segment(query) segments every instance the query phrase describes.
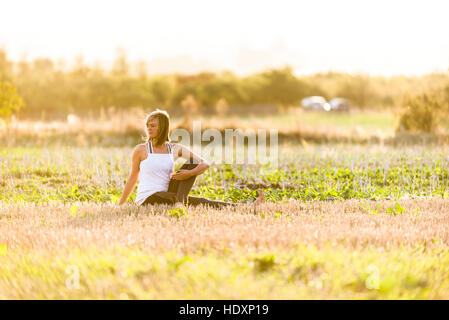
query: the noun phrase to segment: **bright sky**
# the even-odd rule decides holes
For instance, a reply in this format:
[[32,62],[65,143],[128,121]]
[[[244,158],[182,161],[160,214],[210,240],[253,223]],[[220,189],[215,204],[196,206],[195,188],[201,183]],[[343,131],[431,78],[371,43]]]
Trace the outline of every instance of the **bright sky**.
[[241,75],[287,64],[291,65],[297,74],[328,70],[389,75],[396,74],[419,74],[449,70],[449,1],[425,0],[420,1],[386,0],[323,0],[291,1],[277,0],[272,1],[228,0],[224,1],[204,0],[159,0],[155,1],[141,0],[38,0],[0,0],[0,46],[6,50],[10,59],[49,57],[55,60],[62,59],[72,64],[76,56],[83,55],[85,63],[101,62],[105,67],[109,66],[116,56],[118,47],[122,47],[131,61],[145,60],[151,73],[170,72],[197,72],[203,70],[230,70]]

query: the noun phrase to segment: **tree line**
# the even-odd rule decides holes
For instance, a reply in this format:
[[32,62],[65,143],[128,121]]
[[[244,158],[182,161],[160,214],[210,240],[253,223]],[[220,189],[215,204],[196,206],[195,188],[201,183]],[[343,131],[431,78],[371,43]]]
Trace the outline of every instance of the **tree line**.
[[5,50],[0,50],[0,81],[14,87],[26,106],[19,111],[20,117],[34,117],[44,112],[65,115],[70,112],[79,114],[111,107],[121,110],[134,107],[152,108],[161,107],[171,110],[179,108],[186,97],[193,98],[203,110],[215,110],[216,106],[225,103],[232,112],[232,106],[245,106],[263,104],[277,104],[285,107],[299,105],[304,96],[319,95],[329,99],[336,97],[347,98],[354,107],[371,109],[392,108],[400,105],[404,95],[434,90],[449,83],[449,77],[447,73],[430,74],[419,77],[411,77],[401,76],[387,77],[331,72],[300,76],[296,76],[289,66],[277,69],[270,69],[243,77],[239,77],[231,72],[206,72],[190,75],[179,74],[149,75],[143,63],[132,63],[128,60],[124,51],[119,51],[111,69],[107,70],[98,65],[91,66],[84,63],[82,58],[78,58],[69,71],[59,63],[47,58],[40,58],[30,61],[23,60],[16,62],[9,59]]

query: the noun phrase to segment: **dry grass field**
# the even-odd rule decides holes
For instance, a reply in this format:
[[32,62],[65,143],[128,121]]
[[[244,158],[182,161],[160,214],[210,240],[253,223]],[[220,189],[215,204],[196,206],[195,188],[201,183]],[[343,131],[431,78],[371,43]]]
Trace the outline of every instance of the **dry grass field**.
[[0,298],[7,299],[237,299],[429,299],[449,299],[449,225],[448,200],[400,200],[404,212],[400,215],[387,213],[392,201],[372,202],[356,200],[343,201],[271,203],[262,204],[255,213],[246,204],[234,209],[218,210],[202,207],[189,207],[181,214],[164,205],[142,208],[130,204],[123,207],[116,207],[110,204],[85,204],[66,205],[0,204]]

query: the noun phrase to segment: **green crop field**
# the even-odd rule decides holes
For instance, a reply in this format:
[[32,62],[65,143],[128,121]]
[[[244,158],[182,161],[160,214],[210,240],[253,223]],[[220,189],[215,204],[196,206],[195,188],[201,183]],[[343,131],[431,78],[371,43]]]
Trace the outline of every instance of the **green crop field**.
[[[205,207],[188,207],[184,210],[162,205],[141,208],[133,204],[134,192],[123,207],[115,207],[129,172],[132,146],[119,148],[93,147],[13,147],[0,149],[0,298],[109,299],[179,299],[183,298],[226,299],[395,299],[449,299],[449,268],[448,157],[443,148],[422,146],[395,148],[380,146],[280,144],[278,166],[262,165],[215,164],[197,179],[191,194],[242,203],[238,208],[216,210]],[[259,186],[265,190],[266,202],[253,211],[247,203],[255,199]]]
[[[192,193],[210,198],[242,202],[250,201],[255,197],[257,188],[262,187],[266,192],[268,200],[274,202],[288,201],[292,199],[305,201],[320,200],[366,199],[371,200],[394,199],[412,199],[425,197],[440,198],[448,198],[449,158],[443,147],[426,147],[418,146],[405,148],[352,146],[348,145],[322,146],[285,144],[278,147],[279,159],[277,165],[268,164],[220,164],[219,159],[212,157],[208,160],[219,162],[198,178]],[[16,148],[0,149],[1,161],[0,200],[7,203],[14,202],[32,202],[36,203],[84,201],[99,203],[106,203],[119,197],[130,169],[132,148],[28,148]]]

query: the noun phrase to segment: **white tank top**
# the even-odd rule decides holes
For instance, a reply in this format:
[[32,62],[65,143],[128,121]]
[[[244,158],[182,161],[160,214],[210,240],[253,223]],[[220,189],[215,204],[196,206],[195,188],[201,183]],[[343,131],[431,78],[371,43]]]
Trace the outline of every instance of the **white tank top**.
[[168,189],[170,179],[170,175],[173,171],[174,166],[174,162],[172,150],[172,147],[168,142],[167,145],[169,153],[154,153],[152,143],[150,142],[145,144],[147,151],[147,158],[140,163],[139,181],[135,203],[141,205],[145,200],[147,198],[156,192],[167,191]]

